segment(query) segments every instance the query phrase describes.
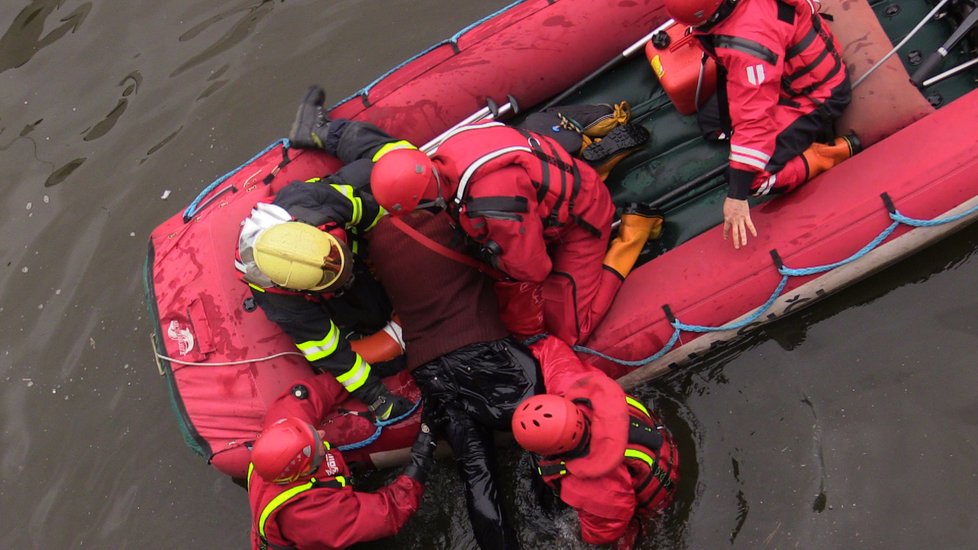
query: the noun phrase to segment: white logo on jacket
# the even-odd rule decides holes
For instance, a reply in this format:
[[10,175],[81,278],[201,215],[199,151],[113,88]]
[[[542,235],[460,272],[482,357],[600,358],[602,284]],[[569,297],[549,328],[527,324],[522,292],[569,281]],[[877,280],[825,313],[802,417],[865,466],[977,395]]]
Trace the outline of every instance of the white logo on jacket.
[[326,468],[324,472],[326,476],[335,476],[339,471],[336,461],[331,452],[327,452],[325,455]]
[[171,320],[168,327],[167,334],[169,338],[177,342],[180,356],[184,356],[194,349],[195,339],[190,329],[181,327],[177,320]]
[[752,85],[757,86],[764,82],[765,78],[765,74],[764,67],[761,63],[756,65],[747,67],[746,71],[748,80]]

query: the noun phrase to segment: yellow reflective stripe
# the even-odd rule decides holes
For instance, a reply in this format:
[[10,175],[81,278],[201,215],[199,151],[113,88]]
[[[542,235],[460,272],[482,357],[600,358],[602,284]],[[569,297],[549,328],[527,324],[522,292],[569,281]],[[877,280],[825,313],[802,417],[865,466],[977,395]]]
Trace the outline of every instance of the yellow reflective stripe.
[[336,378],[350,393],[362,387],[369,375],[371,370],[370,366],[358,353],[353,366],[346,372]]
[[626,458],[635,458],[641,460],[647,464],[651,468],[654,462],[654,458],[647,454],[641,451],[632,449],[626,449],[624,454]]
[[254,468],[253,463],[249,463],[249,465],[247,473],[247,489],[250,490],[250,482],[253,471]]
[[315,183],[320,181],[322,179],[319,177],[316,177],[312,178],[305,180],[305,183]]
[[651,418],[650,414],[646,407],[640,402],[630,396],[626,396],[626,402],[630,405],[638,409]]
[[372,158],[372,162],[377,162],[382,156],[391,151],[397,149],[417,149],[417,147],[405,140],[401,140],[388,143],[382,146]]
[[312,340],[296,344],[298,349],[302,352],[307,360],[311,362],[321,359],[330,355],[337,349],[340,335],[339,330],[331,320],[330,325],[330,330],[322,340],[314,341]]
[[353,212],[349,224],[355,226],[360,222],[362,215],[362,203],[361,199],[355,196],[352,186],[340,184],[331,184],[331,187],[338,192],[342,194],[350,201]]
[[[262,538],[265,539],[265,525],[269,516],[278,508],[285,504],[289,500],[298,494],[313,488],[316,483],[316,478],[311,478],[307,483],[288,489],[271,500],[262,511],[259,520],[259,532]],[[347,482],[344,476],[335,476],[333,479],[337,481],[341,487],[346,487]],[[253,469],[253,464],[249,464],[249,486],[251,473]]]
[[379,210],[377,215],[367,228],[363,231],[369,231],[373,229],[382,217],[389,213],[383,207],[379,207]]
[[265,538],[265,524],[268,518],[274,511],[296,495],[313,487],[313,480],[301,485],[297,486],[287,490],[278,495],[269,502],[263,510],[260,516],[258,525],[260,537]]

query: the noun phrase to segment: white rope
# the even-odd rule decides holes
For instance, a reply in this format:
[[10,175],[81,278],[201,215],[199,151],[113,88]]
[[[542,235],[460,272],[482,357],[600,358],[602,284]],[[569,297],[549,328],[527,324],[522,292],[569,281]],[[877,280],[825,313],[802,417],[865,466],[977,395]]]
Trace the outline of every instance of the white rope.
[[169,357],[156,352],[156,357],[171,362],[186,366],[233,366],[246,364],[256,362],[270,360],[284,356],[293,355],[304,357],[300,352],[283,352],[268,356],[259,358],[225,362],[191,362]]

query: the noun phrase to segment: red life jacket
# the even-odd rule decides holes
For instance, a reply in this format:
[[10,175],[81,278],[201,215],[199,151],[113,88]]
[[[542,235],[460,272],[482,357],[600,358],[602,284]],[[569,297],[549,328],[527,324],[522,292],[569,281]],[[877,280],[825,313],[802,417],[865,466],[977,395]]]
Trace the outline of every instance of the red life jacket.
[[[544,222],[546,240],[551,241],[559,237],[561,227],[574,223],[597,235],[601,235],[596,227],[603,223],[598,213],[588,207],[592,205],[595,192],[607,192],[596,172],[588,166],[576,162],[572,156],[556,142],[550,138],[495,122],[461,127],[439,146],[433,158],[436,163],[451,168],[442,171],[443,175],[457,178],[457,190],[454,197],[448,199],[453,206],[450,210],[456,216],[477,215],[481,212],[525,213],[534,211]],[[518,166],[527,172],[534,188],[524,196],[492,196],[470,197],[470,186],[476,185],[481,176],[509,166]]]
[[260,549],[284,550],[295,548],[282,542],[275,518],[285,505],[306,491],[317,489],[340,489],[346,486],[349,473],[349,469],[340,453],[331,451],[328,443],[324,442],[327,450],[320,467],[309,478],[282,485],[270,483],[261,478],[254,470],[253,464],[249,464],[248,475],[248,486],[252,515],[252,529],[258,536]]
[[[637,510],[647,514],[665,508],[673,499],[679,480],[679,462],[678,451],[670,433],[662,426],[657,417],[647,410],[640,402],[629,396],[626,400],[628,404],[629,420],[628,441],[624,456],[624,463],[630,473],[636,494]],[[545,482],[559,494],[561,478],[568,474],[563,461],[534,456],[537,463],[539,473]]]

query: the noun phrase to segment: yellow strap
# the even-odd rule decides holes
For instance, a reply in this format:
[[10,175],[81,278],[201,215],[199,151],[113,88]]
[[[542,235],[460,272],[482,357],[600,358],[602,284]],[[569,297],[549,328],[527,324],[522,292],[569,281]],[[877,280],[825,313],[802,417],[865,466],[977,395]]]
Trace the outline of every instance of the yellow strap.
[[642,403],[635,399],[630,396],[626,396],[626,402],[630,405],[638,409],[642,412],[647,416],[651,418],[651,416],[648,410]]
[[654,458],[647,454],[641,451],[633,449],[626,449],[624,454],[626,458],[633,458],[641,460],[647,464],[651,468],[654,462]]

